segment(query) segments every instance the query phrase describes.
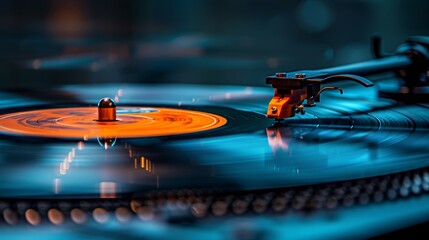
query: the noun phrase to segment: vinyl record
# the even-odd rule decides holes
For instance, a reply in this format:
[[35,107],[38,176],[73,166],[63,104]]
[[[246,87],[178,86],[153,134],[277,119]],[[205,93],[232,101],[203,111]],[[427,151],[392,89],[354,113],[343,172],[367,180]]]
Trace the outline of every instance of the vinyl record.
[[[379,176],[423,168],[428,165],[429,154],[423,141],[428,135],[428,115],[427,106],[422,104],[402,105],[390,100],[373,101],[375,94],[362,97],[352,86],[345,95],[325,94],[319,106],[307,109],[307,113],[281,122],[276,122],[265,117],[267,103],[272,96],[272,90],[265,88],[230,86],[164,85],[108,86],[103,88],[70,86],[60,90],[69,93],[72,98],[56,104],[33,99],[30,103],[17,106],[4,105],[2,119],[17,119],[18,114],[30,115],[39,111],[55,111],[59,108],[67,110],[49,121],[56,124],[62,116],[85,115],[73,110],[77,105],[94,112],[95,104],[101,96],[110,96],[117,101],[119,118],[124,111],[128,114],[151,114],[158,109],[168,109],[217,116],[225,120],[220,126],[192,133],[152,136],[94,136],[88,137],[36,136],[26,133],[8,133],[7,129],[2,131],[1,149],[2,155],[2,166],[3,197],[14,197],[19,196],[61,198],[65,196],[88,196],[99,197],[105,183],[114,183],[116,195],[127,194],[152,190],[173,189],[225,188],[242,191],[304,186]],[[92,125],[97,124],[91,117],[86,120]],[[13,147],[19,142],[20,148]],[[35,126],[41,122],[31,122]],[[21,102],[18,96],[15,103]],[[9,174],[18,171],[22,174]]]

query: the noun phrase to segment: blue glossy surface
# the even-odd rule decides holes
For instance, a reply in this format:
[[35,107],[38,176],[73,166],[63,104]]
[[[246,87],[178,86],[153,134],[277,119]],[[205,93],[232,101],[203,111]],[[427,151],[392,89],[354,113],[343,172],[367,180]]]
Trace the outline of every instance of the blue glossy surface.
[[[107,194],[112,194],[117,197],[124,193],[141,192],[157,189],[227,188],[240,191],[315,184],[362,178],[399,172],[429,166],[429,153],[425,141],[429,133],[427,121],[429,115],[426,105],[419,104],[404,106],[396,105],[391,101],[374,101],[374,93],[362,95],[359,87],[345,86],[346,95],[325,94],[317,107],[307,109],[307,114],[290,119],[279,125],[265,124],[244,133],[169,139],[116,139],[114,146],[105,149],[95,140],[85,140],[77,141],[3,137],[0,141],[0,197],[41,197],[51,199],[64,199],[84,197],[101,198]],[[301,212],[289,212],[285,214],[213,218],[203,219],[192,224],[192,228],[180,225],[169,224],[161,215],[154,219],[141,219],[136,216],[126,223],[120,222],[112,211],[106,223],[92,220],[82,226],[66,223],[59,228],[45,222],[35,228],[23,224],[11,229],[2,227],[2,236],[11,237],[18,231],[24,230],[18,239],[25,239],[34,233],[43,234],[45,239],[89,237],[103,239],[109,238],[119,231],[131,238],[149,238],[172,239],[177,235],[190,239],[239,239],[242,234],[260,239],[341,239],[345,237],[366,238],[428,220],[427,196],[344,208],[333,211],[321,211],[305,215]],[[69,86],[61,90],[72,93],[83,104],[94,106],[101,95],[116,98],[118,105],[142,105],[142,111],[148,110],[144,106],[161,105],[201,108],[205,106],[254,111],[254,117],[263,119],[267,103],[272,95],[272,89],[240,86],[218,87],[203,87],[196,85],[127,85],[118,86],[114,85],[98,86]],[[19,106],[26,106],[29,99],[7,94],[16,101],[4,101],[2,106],[10,111]],[[48,101],[30,101],[30,108]],[[253,122],[240,120],[244,126]],[[230,116],[230,120],[234,122],[235,116]],[[145,167],[141,166],[143,158]]]
[[[115,182],[119,193],[153,189],[174,188],[215,187],[227,186],[241,190],[246,190],[294,186],[346,180],[387,174],[429,166],[429,152],[423,140],[428,138],[429,131],[426,127],[429,114],[423,105],[395,106],[377,110],[393,103],[389,101],[372,101],[373,95],[359,96],[359,87],[346,87],[348,95],[325,95],[318,107],[307,109],[308,113],[287,120],[280,126],[261,125],[250,132],[222,136],[222,131],[205,137],[174,139],[149,139],[145,141],[133,139],[116,139],[114,147],[105,149],[95,140],[47,142],[24,137],[19,140],[24,142],[17,144],[5,138],[0,143],[0,174],[2,189],[1,196],[37,196],[52,195],[58,197],[74,194],[100,194],[101,182]],[[108,85],[103,88],[88,86],[84,88],[68,86],[65,90],[73,92],[81,101],[96,104],[98,96],[109,96],[118,100],[118,105],[137,104],[145,111],[147,105],[158,104],[181,107],[197,107],[212,106],[245,109],[259,113],[261,119],[273,89],[237,86],[223,87],[204,87],[193,85],[126,85],[118,87]],[[150,172],[137,166],[142,158],[149,159],[156,170]],[[251,120],[237,125],[253,124]],[[233,115],[229,121],[236,121]]]

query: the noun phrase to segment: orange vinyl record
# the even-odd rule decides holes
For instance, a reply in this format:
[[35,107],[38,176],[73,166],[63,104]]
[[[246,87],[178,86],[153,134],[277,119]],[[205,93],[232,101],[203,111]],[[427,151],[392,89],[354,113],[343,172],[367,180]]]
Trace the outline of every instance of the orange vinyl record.
[[117,109],[117,121],[97,121],[97,107],[76,107],[74,108],[62,108],[38,110],[19,112],[2,115],[0,118],[0,130],[4,133],[14,135],[21,135],[43,137],[64,138],[83,139],[103,137],[133,138],[138,137],[156,137],[200,132],[218,128],[226,124],[227,120],[221,116],[205,112],[190,110],[166,108],[121,107]]

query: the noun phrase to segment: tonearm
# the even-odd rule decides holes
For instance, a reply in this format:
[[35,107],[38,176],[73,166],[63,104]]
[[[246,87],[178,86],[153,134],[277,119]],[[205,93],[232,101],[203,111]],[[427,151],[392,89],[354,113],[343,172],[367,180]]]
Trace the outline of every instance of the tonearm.
[[413,96],[419,96],[418,101],[429,101],[429,57],[429,37],[411,37],[397,49],[396,53],[387,55],[381,53],[380,38],[374,37],[372,40],[372,48],[376,59],[352,64],[316,70],[304,70],[289,72],[280,72],[266,78],[266,83],[271,84],[275,91],[274,96],[269,103],[267,113],[267,117],[279,120],[292,117],[297,113],[305,114],[304,107],[316,107],[316,102],[320,102],[320,94],[326,90],[337,90],[342,94],[344,90],[335,86],[329,86],[321,87],[321,84],[350,80],[359,83],[365,87],[370,87],[375,84],[363,76],[388,72],[394,72],[404,80],[402,88],[407,90],[401,90],[400,98],[414,99]]

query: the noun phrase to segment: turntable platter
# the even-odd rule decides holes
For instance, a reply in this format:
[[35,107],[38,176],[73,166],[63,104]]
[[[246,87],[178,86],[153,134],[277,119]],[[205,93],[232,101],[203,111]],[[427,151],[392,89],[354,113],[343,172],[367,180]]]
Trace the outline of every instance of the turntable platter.
[[[87,86],[68,86],[63,89],[84,105],[96,102],[99,97],[120,91],[124,94],[119,99],[119,105],[131,107],[118,108],[120,117],[122,113],[134,116],[136,108],[146,113],[147,109],[140,106],[149,106],[153,109],[167,110],[208,115],[207,127],[214,117],[218,125],[210,130],[181,137],[163,137],[159,135],[141,138],[138,132],[132,138],[122,135],[119,123],[114,147],[99,147],[99,140],[75,136],[66,141],[59,141],[63,135],[50,135],[43,138],[26,135],[11,136],[2,129],[3,136],[0,142],[2,197],[31,196],[49,196],[56,198],[73,195],[89,195],[97,198],[104,194],[106,183],[114,183],[115,196],[141,191],[160,189],[226,188],[241,191],[289,187],[344,181],[396,173],[428,167],[429,152],[421,139],[426,139],[429,133],[427,105],[415,104],[403,106],[389,100],[372,101],[375,95],[362,96],[355,94],[353,88],[348,88],[348,98],[340,98],[327,94],[317,108],[309,109],[306,115],[287,120],[278,126],[273,126],[274,122],[265,118],[266,104],[272,95],[272,89],[264,88],[232,86],[215,87],[192,85],[124,85],[119,87],[107,84],[104,88]],[[14,115],[56,111],[60,104],[40,103],[40,99],[32,99],[42,105],[44,110],[34,110],[35,106],[4,107],[4,120],[9,121]],[[97,124],[90,116],[83,121],[92,126]],[[90,107],[84,107],[84,115],[93,114]],[[158,97],[153,98],[155,89]],[[184,130],[172,128],[180,132]]]

